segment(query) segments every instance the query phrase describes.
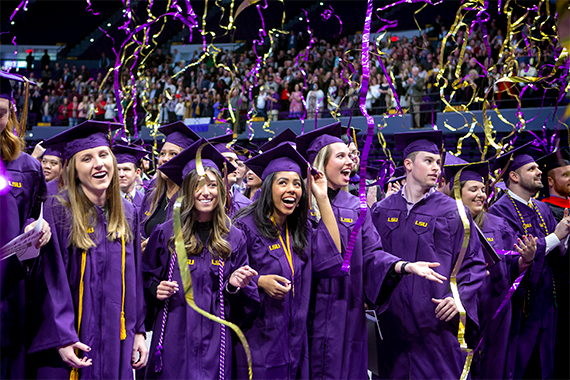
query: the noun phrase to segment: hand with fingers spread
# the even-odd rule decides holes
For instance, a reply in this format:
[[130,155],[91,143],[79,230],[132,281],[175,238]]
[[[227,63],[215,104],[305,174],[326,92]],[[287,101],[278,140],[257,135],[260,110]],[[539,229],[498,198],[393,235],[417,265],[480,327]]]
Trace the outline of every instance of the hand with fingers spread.
[[258,275],[258,273],[247,265],[240,268],[233,272],[230,278],[229,283],[233,286],[237,288],[242,288],[248,285],[254,276]]
[[82,368],[87,367],[92,365],[92,359],[85,357],[80,358],[76,355],[74,350],[78,349],[82,351],[87,352],[91,351],[91,348],[84,344],[78,341],[78,342],[73,343],[66,346],[62,346],[57,348],[58,352],[61,357],[63,361],[71,367],[76,368]]
[[419,276],[435,282],[442,283],[448,279],[432,269],[440,266],[440,263],[417,261],[419,262],[408,263],[405,267],[405,271]]
[[523,236],[523,240],[517,238],[518,244],[514,244],[515,249],[520,253],[519,264],[519,269],[523,269],[529,266],[533,262],[537,247],[537,238],[535,238],[531,235],[527,236]]
[[156,297],[160,300],[164,300],[170,297],[179,290],[178,283],[175,281],[161,281],[159,285],[157,287]]
[[288,294],[291,289],[291,282],[286,278],[276,275],[265,275],[259,277],[258,282],[258,287],[262,288],[267,294],[273,298],[280,300],[284,298]]
[[437,305],[435,309],[436,318],[440,320],[448,322],[458,313],[458,309],[453,297],[447,297],[444,299],[438,299],[432,298],[432,303],[433,301]]
[[[40,248],[46,244],[48,243],[51,238],[51,230],[50,226],[48,222],[44,220],[43,223],[41,234],[37,243],[36,244],[36,248]],[[28,231],[32,230],[37,223],[37,221],[34,221],[25,227],[24,232],[28,232]]]
[[[146,366],[148,357],[148,347],[147,347],[144,335],[138,332],[135,336],[132,354],[131,362],[133,369],[137,370],[141,369]],[[137,361],[137,353],[139,354]]]

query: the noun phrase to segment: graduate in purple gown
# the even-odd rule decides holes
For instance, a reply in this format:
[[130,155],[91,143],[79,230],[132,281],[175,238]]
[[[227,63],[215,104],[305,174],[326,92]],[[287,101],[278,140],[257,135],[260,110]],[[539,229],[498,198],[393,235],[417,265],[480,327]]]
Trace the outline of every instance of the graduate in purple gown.
[[[348,276],[333,278],[315,278],[313,285],[308,323],[310,370],[310,378],[345,379],[368,379],[367,369],[368,357],[367,334],[365,312],[365,303],[371,307],[385,308],[391,291],[399,282],[402,276],[401,268],[404,261],[382,250],[382,244],[368,212],[364,222],[357,236],[352,254]],[[360,214],[360,200],[347,192],[353,162],[349,156],[348,148],[341,138],[341,123],[335,123],[297,137],[297,150],[318,170],[326,174],[328,195],[338,226],[343,247],[346,247],[355,224]],[[408,263],[405,267],[406,273],[414,273],[441,283],[445,278],[431,270],[439,264],[419,263]],[[315,201],[313,207],[317,220],[321,217],[317,205]]]
[[[163,223],[172,217],[172,209],[177,196],[178,186],[158,169],[158,174],[155,179],[153,185],[145,193],[139,213],[141,224],[140,231],[143,241],[143,248],[146,244],[146,240],[150,235],[155,226]],[[167,162],[200,138],[198,135],[182,122],[178,121],[177,122],[162,126],[157,130],[166,136],[166,140],[161,149],[157,165],[158,167]]]
[[[400,133],[395,134],[396,150],[403,150],[404,164],[406,171],[406,183],[400,191],[375,204],[372,208],[372,219],[380,235],[385,250],[399,255],[405,260],[413,261],[418,260],[441,263],[438,272],[449,279],[442,284],[425,281],[415,276],[404,278],[392,293],[389,306],[378,318],[384,339],[378,346],[379,378],[460,378],[467,354],[462,352],[457,337],[459,318],[457,306],[451,292],[450,278],[461,250],[464,234],[463,224],[455,201],[434,189],[440,173],[440,148],[442,144],[442,131]],[[477,304],[477,293],[486,274],[484,260],[477,235],[471,234],[462,264],[457,274],[458,292],[467,316],[466,336],[471,337],[478,323]],[[474,230],[471,218],[468,213],[469,222]]]
[[121,192],[121,196],[134,205],[135,209],[138,213],[140,209],[144,195],[136,189],[136,180],[140,172],[139,164],[141,160],[147,153],[145,150],[138,148],[119,144],[115,144],[112,149],[117,161],[118,172],[119,176],[119,183]]
[[501,169],[507,190],[501,198],[489,208],[489,213],[505,218],[518,237],[530,234],[538,239],[535,257],[519,287],[511,299],[512,311],[511,335],[512,339],[511,349],[515,351],[514,365],[506,370],[505,378],[552,378],[556,330],[557,303],[553,272],[553,263],[559,262],[561,251],[557,248],[561,246],[565,254],[567,246],[567,238],[570,232],[570,219],[566,216],[557,224],[548,206],[531,198],[542,188],[541,173],[537,164],[529,153],[531,142],[497,158],[493,170]]
[[49,197],[58,193],[64,186],[64,177],[63,175],[64,171],[62,158],[60,150],[48,148],[45,151],[41,159],[41,164],[47,184],[47,193]]
[[233,185],[235,185],[237,181],[237,173],[233,168],[237,168],[239,159],[234,148],[228,145],[233,141],[233,134],[227,134],[209,139],[208,142],[214,146],[227,160],[229,164],[233,165],[232,171],[228,170],[227,181],[230,189],[229,192],[229,205],[226,206],[228,210],[227,215],[231,218],[241,209],[251,204],[251,200],[250,200],[238,191],[236,191]]
[[[244,332],[248,340],[252,355],[253,367],[253,378],[264,379],[282,379],[309,378],[307,330],[306,326],[313,273],[317,276],[342,276],[340,269],[342,262],[340,235],[327,194],[326,180],[323,173],[313,174],[311,188],[321,210],[322,219],[314,228],[308,220],[308,197],[303,179],[307,176],[308,164],[290,143],[286,142],[247,161],[246,165],[263,180],[259,198],[235,216],[235,224],[246,234],[250,265],[260,273],[253,279],[258,286],[261,305],[256,319],[249,322],[245,320]],[[235,352],[237,360],[237,378],[248,379],[248,372],[242,347],[238,345]]]
[[121,126],[105,122],[87,121],[44,142],[46,146],[58,146],[62,148],[63,159],[67,162],[66,177],[67,187],[56,196],[49,198],[44,207],[44,217],[52,226],[53,239],[42,249],[34,301],[37,331],[29,351],[33,355],[30,361],[37,370],[36,378],[63,379],[128,379],[133,377],[133,370],[144,367],[148,354],[144,336],[144,320],[145,310],[142,282],[142,264],[137,214],[133,206],[120,196],[116,161],[110,149],[108,133]]
[[[199,147],[207,141],[200,139],[160,168],[180,187],[179,195],[184,198],[181,205],[182,236],[187,248],[195,302],[198,307],[223,319],[231,319],[234,307],[241,308],[247,307],[255,309],[259,299],[257,288],[250,278],[258,274],[248,266],[246,238],[243,232],[231,224],[225,212],[226,190],[220,168],[230,164],[212,145],[205,145],[201,153],[201,162],[206,176],[198,175],[196,155]],[[173,221],[169,221],[156,227],[149,239],[144,264],[145,286],[151,289],[157,301],[156,305],[159,313],[154,326],[150,360],[146,374],[146,379],[229,379],[232,360],[231,330],[200,315],[187,304],[184,293],[180,291],[182,282],[174,248]]]
[[[46,185],[40,162],[23,151],[25,126],[26,114],[20,116],[20,123],[15,113],[10,80],[19,83],[26,81],[22,76],[0,71],[0,159],[0,173],[3,184],[0,194],[0,248],[18,235],[31,229],[35,224],[40,212],[41,204],[46,198]],[[26,335],[28,331],[26,320],[26,294],[32,286],[27,283],[27,267],[31,267],[34,259],[22,264],[15,255],[0,261],[0,379],[17,379],[26,378]],[[38,245],[45,245],[51,237],[50,225],[45,221]]]
[[485,184],[489,169],[487,161],[478,163],[450,165],[445,166],[445,177],[449,179],[450,195],[454,198],[454,181],[458,171],[462,170],[459,180],[459,189],[462,202],[468,207],[474,221],[481,230],[489,244],[496,249],[510,251],[521,255],[504,255],[498,263],[487,262],[489,274],[484,280],[478,294],[479,332],[477,341],[480,341],[478,350],[474,354],[471,373],[472,378],[483,379],[502,379],[508,377],[507,369],[511,367],[515,357],[516,349],[512,349],[510,332],[511,328],[512,309],[510,300],[506,302],[499,314],[495,315],[507,295],[509,289],[520,273],[530,266],[536,251],[536,239],[531,235],[518,239],[506,220],[501,217],[490,214],[485,211],[487,197]]

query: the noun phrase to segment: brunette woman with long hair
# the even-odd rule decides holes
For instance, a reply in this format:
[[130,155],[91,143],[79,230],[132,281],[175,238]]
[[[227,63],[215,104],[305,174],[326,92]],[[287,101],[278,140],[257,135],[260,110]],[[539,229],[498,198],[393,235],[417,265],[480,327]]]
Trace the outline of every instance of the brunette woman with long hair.
[[[248,266],[247,240],[243,232],[232,225],[224,210],[227,192],[222,175],[224,166],[232,172],[233,166],[224,156],[204,140],[200,139],[160,168],[180,187],[179,195],[183,198],[180,207],[182,235],[187,252],[196,305],[209,313],[224,319],[229,319],[235,308],[252,307],[258,303],[258,293],[255,284],[249,282],[257,273]],[[147,245],[144,262],[144,275],[145,285],[155,298],[154,306],[159,315],[155,319],[151,349],[151,358],[146,374],[147,379],[230,379],[232,354],[231,333],[227,328],[200,315],[188,305],[182,287],[182,283],[174,241],[173,220],[155,227]],[[202,145],[201,160],[204,175],[200,176],[196,156]]]
[[[312,176],[311,189],[317,200],[322,214],[321,222],[315,228],[308,220],[308,193],[303,179],[307,176],[308,164],[289,142],[285,142],[247,161],[246,165],[263,180],[259,197],[235,217],[234,223],[246,233],[250,264],[261,274],[254,278],[258,286],[261,305],[257,318],[245,323],[246,329],[245,334],[252,352],[253,368],[253,377],[263,379],[280,379],[309,378],[309,366],[306,353],[307,331],[306,327],[312,276],[344,275],[340,270],[342,261],[340,237],[331,207],[327,197],[325,176],[320,172]],[[235,352],[236,356],[237,378],[247,378],[248,372],[242,348],[238,347]]]
[[35,353],[33,362],[37,370],[33,377],[69,379],[133,378],[133,370],[144,367],[148,353],[144,338],[144,302],[142,280],[142,264],[138,226],[138,217],[133,206],[121,197],[116,160],[110,148],[109,134],[121,126],[104,122],[87,121],[44,142],[45,147],[59,147],[66,165],[65,188],[45,203],[44,218],[52,225],[53,239],[42,250],[35,296],[37,331],[29,352]]

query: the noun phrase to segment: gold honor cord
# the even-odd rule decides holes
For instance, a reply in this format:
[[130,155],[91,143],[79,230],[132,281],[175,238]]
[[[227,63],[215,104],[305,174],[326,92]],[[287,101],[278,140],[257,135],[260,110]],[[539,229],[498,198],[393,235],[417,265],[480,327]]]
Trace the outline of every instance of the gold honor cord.
[[251,354],[248,343],[241,329],[236,325],[220,318],[203,310],[197,306],[194,300],[192,278],[188,266],[188,260],[181,229],[180,208],[183,197],[178,197],[174,205],[173,214],[173,220],[175,243],[176,252],[181,276],[183,284],[185,298],[189,306],[201,315],[213,321],[229,327],[236,333],[242,344],[246,354],[248,365],[248,369],[249,379],[252,380],[252,363]]
[[465,207],[462,201],[459,186],[459,180],[463,167],[456,175],[454,181],[454,196],[457,205],[458,211],[462,221],[464,229],[464,235],[461,249],[450,278],[450,284],[454,300],[460,316],[459,326],[457,336],[458,341],[462,351],[467,353],[467,356],[460,380],[465,380],[468,376],[473,356],[473,350],[468,348],[465,339],[466,317],[466,312],[463,306],[459,295],[457,281],[456,277],[462,265],[469,242],[470,238],[470,224],[465,211]]

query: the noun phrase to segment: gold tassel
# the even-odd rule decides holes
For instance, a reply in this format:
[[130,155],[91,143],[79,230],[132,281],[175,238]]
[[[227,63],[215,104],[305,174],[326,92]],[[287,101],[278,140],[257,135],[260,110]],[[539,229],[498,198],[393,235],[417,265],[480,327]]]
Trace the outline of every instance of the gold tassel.
[[[80,334],[80,330],[82,317],[83,307],[84,283],[84,278],[86,263],[86,253],[85,249],[82,253],[81,262],[81,270],[79,290],[79,301],[78,310],[77,333],[79,339]],[[79,368],[73,368],[70,374],[70,380],[79,380]],[[79,355],[79,349],[76,349],[74,354]]]
[[121,340],[125,340],[127,335],[126,333],[125,316],[124,310],[125,298],[125,241],[123,236],[121,237],[122,243],[122,294],[121,317],[121,323],[120,338]]

